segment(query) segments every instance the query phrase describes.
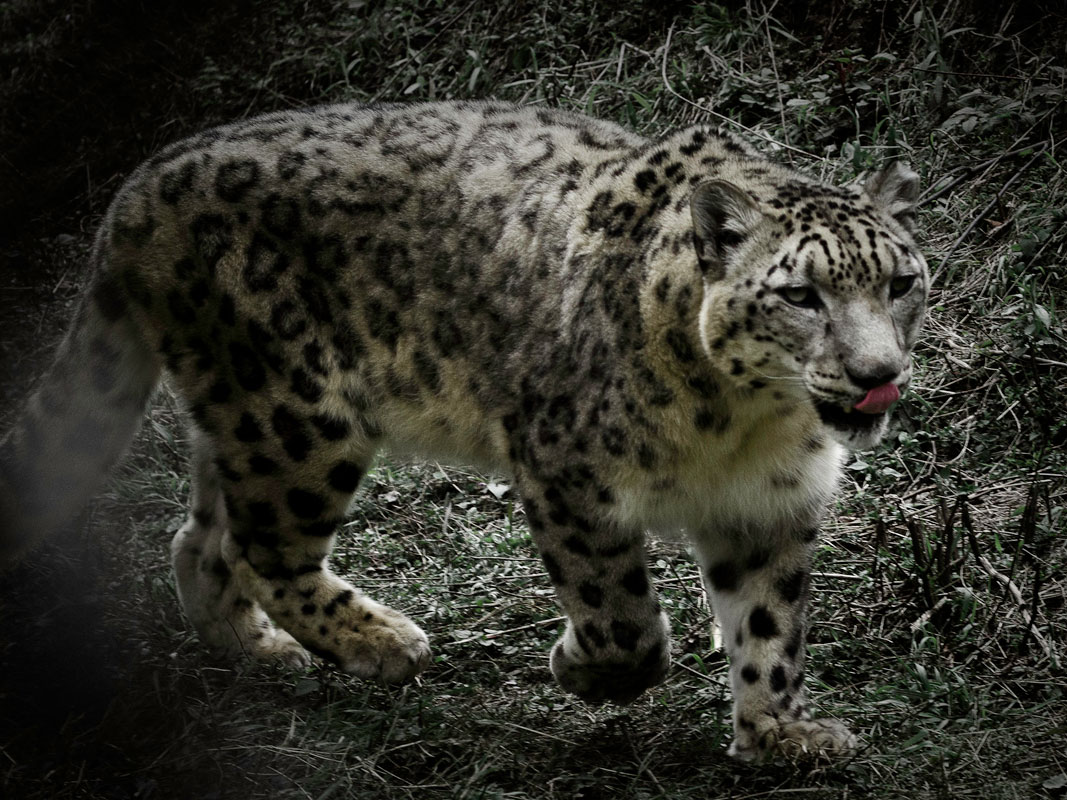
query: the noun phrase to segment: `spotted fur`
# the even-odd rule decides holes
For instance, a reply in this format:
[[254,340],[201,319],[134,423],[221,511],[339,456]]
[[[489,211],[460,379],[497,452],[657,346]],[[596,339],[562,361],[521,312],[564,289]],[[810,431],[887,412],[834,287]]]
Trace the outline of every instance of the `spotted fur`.
[[379,447],[477,463],[513,474],[535,543],[570,622],[551,654],[551,670],[565,689],[591,701],[629,702],[668,674],[668,624],[647,574],[644,532],[686,532],[697,554],[733,666],[735,755],[848,749],[854,738],[840,722],[812,720],[802,686],[810,550],[839,476],[840,445],[871,446],[884,432],[886,414],[855,410],[871,390],[892,393],[909,381],[908,359],[924,312],[928,274],[911,236],[917,179],[900,165],[875,175],[862,187],[835,188],[771,163],[737,140],[699,125],[650,142],[609,124],[569,113],[496,104],[457,103],[406,106],[341,106],[275,114],[204,132],[163,150],[138,170],[117,194],[95,241],[92,282],[51,371],[0,448],[0,542],[9,558],[71,515],[123,453],[163,372],[192,417],[193,485],[190,518],[173,539],[173,561],[183,607],[204,640],[215,648],[304,664],[310,651],[362,677],[404,681],[429,664],[428,638],[411,620],[367,598],[329,570],[326,560],[350,498]]

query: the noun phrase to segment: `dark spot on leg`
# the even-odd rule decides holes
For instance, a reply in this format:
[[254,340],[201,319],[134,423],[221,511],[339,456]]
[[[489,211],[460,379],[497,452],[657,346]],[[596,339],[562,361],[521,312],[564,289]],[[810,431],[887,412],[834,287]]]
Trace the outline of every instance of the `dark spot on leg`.
[[739,583],[739,573],[735,564],[729,561],[725,561],[712,565],[708,570],[708,576],[714,589],[718,591],[731,591],[736,589]]
[[239,424],[233,433],[240,442],[251,443],[261,441],[263,437],[263,432],[254,416],[250,413],[246,411],[241,416]]
[[268,501],[252,502],[248,506],[249,517],[253,523],[258,526],[271,526],[276,524],[278,520],[277,513],[272,503]]
[[688,337],[684,331],[675,328],[668,330],[665,336],[666,342],[673,352],[676,359],[683,363],[689,363],[695,360],[695,354],[694,349]]
[[253,392],[262,388],[266,380],[266,374],[263,366],[258,357],[252,349],[238,342],[231,342],[229,348],[230,362],[235,376],[241,387],[247,391]]
[[293,488],[287,492],[287,501],[290,509],[295,516],[302,519],[313,519],[321,515],[325,507],[325,501],[321,495],[303,489]]
[[777,665],[772,670],[770,677],[770,686],[773,692],[780,692],[786,689],[788,682],[783,665]]
[[803,636],[803,628],[799,623],[793,632],[785,648],[784,653],[790,661],[795,661],[799,652]]
[[362,476],[362,470],[360,466],[350,461],[341,461],[330,470],[327,479],[331,487],[339,492],[350,494],[355,491]]
[[561,586],[565,584],[564,574],[559,563],[551,554],[545,552],[541,554],[542,559],[550,578],[554,585]]
[[345,590],[336,595],[333,600],[323,606],[323,612],[326,616],[331,617],[335,614],[338,606],[347,606],[353,596],[352,590]]
[[759,680],[760,674],[759,668],[752,664],[746,664],[741,670],[741,677],[746,683],[753,684]]
[[232,295],[224,292],[221,297],[218,310],[218,319],[228,326],[234,325],[236,320],[236,310],[234,301]]
[[306,370],[298,367],[291,372],[291,387],[293,392],[309,403],[316,403],[321,399],[324,391],[321,383],[313,378]]
[[248,463],[249,467],[253,473],[260,475],[270,475],[276,473],[279,468],[278,464],[271,458],[259,454],[255,454],[249,458]]
[[221,379],[214,382],[209,390],[208,399],[212,404],[223,404],[230,400],[233,392],[231,384]]
[[640,542],[636,539],[613,545],[597,548],[597,555],[607,558],[615,558],[628,552]]
[[749,627],[752,634],[759,638],[771,638],[776,636],[780,633],[775,619],[765,606],[759,605],[754,608],[749,617]]
[[586,638],[594,644],[597,648],[601,648],[605,647],[607,643],[607,639],[597,626],[593,622],[588,622],[583,625],[582,630]]
[[196,318],[196,312],[188,302],[183,293],[177,290],[173,290],[168,293],[166,298],[168,311],[173,319],[181,325],[186,325],[192,323]]
[[242,481],[242,475],[232,468],[228,460],[222,457],[216,457],[214,461],[217,468],[221,476],[227,480],[235,483]]
[[635,652],[641,631],[637,625],[626,621],[614,620],[611,625],[612,637],[616,645],[621,649],[631,652]]
[[211,573],[216,576],[223,579],[228,579],[231,574],[229,567],[222,558],[216,558],[212,563],[210,569]]
[[791,604],[797,602],[805,590],[808,573],[804,570],[798,570],[790,574],[779,579],[777,583],[777,588],[779,593],[785,602]]
[[649,583],[646,569],[641,565],[632,569],[625,574],[622,579],[621,584],[626,591],[631,594],[637,596],[645,596],[649,590]]
[[572,535],[563,542],[564,546],[570,551],[578,555],[585,557],[590,557],[593,553],[582,538],[576,535]]
[[594,608],[600,608],[603,603],[603,590],[598,586],[587,581],[580,584],[579,589],[579,593],[583,602],[587,605]]
[[283,447],[289,456],[295,461],[299,462],[305,460],[311,448],[312,442],[306,431],[303,423],[285,406],[279,405],[275,410],[272,416],[272,427],[274,431],[281,439]]
[[323,538],[331,536],[340,522],[340,519],[332,518],[333,519],[319,520],[299,528],[300,533],[306,536],[319,538]]
[[280,543],[280,537],[277,531],[274,527],[257,527],[253,529],[251,538],[254,543],[270,551],[276,551]]
[[283,300],[272,310],[270,323],[271,327],[280,338],[287,341],[291,341],[301,334],[307,328],[307,320],[302,311],[290,300]]

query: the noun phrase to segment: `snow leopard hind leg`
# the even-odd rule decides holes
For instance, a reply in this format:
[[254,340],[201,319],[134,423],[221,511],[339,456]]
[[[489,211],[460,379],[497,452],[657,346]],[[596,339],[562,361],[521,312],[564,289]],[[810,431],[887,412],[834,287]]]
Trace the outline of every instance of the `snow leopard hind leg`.
[[228,516],[217,468],[208,438],[194,430],[192,435],[191,484],[191,501],[188,519],[174,536],[171,545],[171,556],[178,596],[186,616],[207,646],[224,657],[247,655],[258,660],[275,660],[300,669],[310,664],[309,654],[292,636],[274,625],[259,604],[249,598],[233,576],[234,565],[223,556],[223,544],[229,535]]

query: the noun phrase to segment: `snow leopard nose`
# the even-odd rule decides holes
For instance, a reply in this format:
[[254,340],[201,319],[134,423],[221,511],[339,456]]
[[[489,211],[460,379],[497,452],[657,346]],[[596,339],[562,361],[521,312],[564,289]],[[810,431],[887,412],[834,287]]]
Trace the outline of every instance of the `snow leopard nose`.
[[845,370],[850,380],[858,387],[864,390],[871,390],[892,382],[899,376],[900,370],[894,366],[879,363],[861,371],[855,371],[846,365]]

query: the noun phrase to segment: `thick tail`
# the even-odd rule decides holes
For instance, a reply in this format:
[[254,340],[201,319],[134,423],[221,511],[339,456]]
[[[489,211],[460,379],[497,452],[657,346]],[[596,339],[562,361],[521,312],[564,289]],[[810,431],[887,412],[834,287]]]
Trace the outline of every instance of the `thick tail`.
[[0,566],[15,560],[41,537],[58,529],[70,519],[102,485],[110,468],[122,457],[138,428],[147,403],[158,380],[161,367],[155,351],[129,315],[126,297],[114,275],[99,268],[48,373],[41,381],[14,426],[0,442]]

